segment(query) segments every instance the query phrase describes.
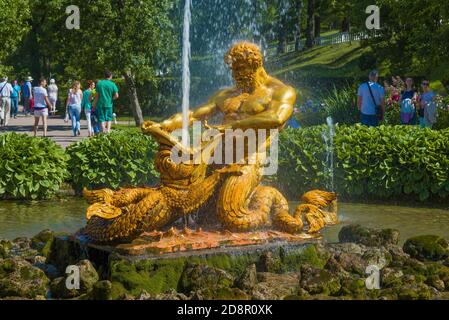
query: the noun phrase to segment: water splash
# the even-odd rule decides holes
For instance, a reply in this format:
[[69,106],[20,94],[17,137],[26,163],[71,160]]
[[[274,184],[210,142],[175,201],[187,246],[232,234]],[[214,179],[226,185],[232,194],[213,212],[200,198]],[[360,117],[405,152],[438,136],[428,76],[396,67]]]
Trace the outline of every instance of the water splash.
[[185,0],[184,12],[183,29],[182,64],[182,126],[182,143],[185,147],[190,145],[189,127],[190,110],[190,85],[191,81],[190,76],[190,70],[191,48],[190,37],[191,15],[192,0]]
[[327,125],[327,129],[322,134],[325,144],[326,150],[326,164],[324,170],[324,174],[326,181],[326,188],[333,192],[335,191],[334,178],[335,180],[334,167],[334,146],[335,128],[334,123],[332,117],[328,117],[326,120]]

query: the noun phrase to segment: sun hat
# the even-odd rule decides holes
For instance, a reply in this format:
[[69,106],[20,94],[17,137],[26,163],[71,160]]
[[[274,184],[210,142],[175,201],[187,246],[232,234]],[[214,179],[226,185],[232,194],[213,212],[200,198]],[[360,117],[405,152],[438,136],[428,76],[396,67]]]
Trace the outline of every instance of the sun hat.
[[55,84],[55,79],[51,78],[53,79],[50,79],[50,84]]
[[29,75],[26,79],[26,81],[33,81],[33,78],[30,76]]

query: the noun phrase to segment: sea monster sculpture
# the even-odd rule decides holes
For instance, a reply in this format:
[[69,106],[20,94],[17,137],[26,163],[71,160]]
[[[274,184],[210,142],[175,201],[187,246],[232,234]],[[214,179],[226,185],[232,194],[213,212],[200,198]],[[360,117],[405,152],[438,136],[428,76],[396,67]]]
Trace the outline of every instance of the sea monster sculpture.
[[[302,196],[302,203],[291,215],[286,198],[275,188],[261,185],[262,176],[260,169],[265,158],[261,155],[247,154],[244,159],[255,157],[256,161],[250,164],[233,164],[220,167],[209,165],[204,161],[200,164],[184,163],[176,164],[171,158],[173,146],[184,150],[190,154],[196,154],[193,150],[183,147],[170,133],[182,127],[182,114],[178,114],[161,123],[147,122],[142,126],[143,133],[153,136],[159,144],[160,148],[155,160],[156,167],[161,176],[160,186],[153,188],[134,188],[115,191],[104,189],[96,191],[84,190],[84,195],[91,205],[87,211],[88,223],[82,231],[91,241],[103,243],[132,240],[144,232],[165,229],[179,219],[200,211],[208,215],[214,215],[221,224],[223,230],[242,232],[260,229],[273,229],[291,233],[299,233],[304,231],[307,221],[307,233],[316,233],[327,224],[337,223],[335,193],[316,190],[309,192]],[[208,102],[190,113],[190,125],[195,121],[201,121],[208,126],[206,121],[218,113],[224,116],[222,124],[214,127],[220,134],[201,147],[200,154],[205,159],[211,158],[219,139],[226,129],[258,130],[281,129],[292,114],[296,96],[295,90],[267,74],[263,66],[263,57],[257,45],[247,42],[241,42],[234,45],[225,56],[225,62],[230,67],[235,83],[235,87],[218,91]],[[263,142],[267,147],[271,141],[269,136]]]

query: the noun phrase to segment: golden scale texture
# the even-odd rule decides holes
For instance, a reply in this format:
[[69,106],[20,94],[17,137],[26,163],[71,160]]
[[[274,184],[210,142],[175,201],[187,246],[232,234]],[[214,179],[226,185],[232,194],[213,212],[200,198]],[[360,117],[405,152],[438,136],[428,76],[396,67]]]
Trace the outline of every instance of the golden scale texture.
[[[260,165],[234,164],[219,168],[211,165],[202,164],[174,163],[171,158],[172,147],[184,148],[169,133],[180,126],[181,115],[176,115],[161,124],[146,122],[142,127],[143,133],[154,137],[161,147],[155,159],[155,165],[161,176],[160,186],[153,188],[132,188],[115,191],[107,189],[91,191],[84,189],[84,196],[91,205],[87,211],[88,224],[81,232],[93,242],[105,243],[119,241],[131,241],[143,233],[166,229],[179,219],[201,211],[217,217],[224,230],[243,232],[261,229],[274,229],[293,234],[306,231],[311,234],[319,232],[326,225],[338,223],[337,214],[337,199],[335,193],[317,190],[309,191],[301,197],[302,204],[297,207],[294,213],[290,215],[288,201],[276,188],[261,185]],[[218,109],[225,115],[225,123],[231,127],[252,128],[256,130],[274,127],[281,130],[292,113],[296,97],[294,90],[266,73],[263,67],[263,57],[257,45],[246,42],[240,42],[233,46],[225,55],[225,63],[231,68],[237,88],[217,94],[215,100],[210,100],[205,108],[199,108],[198,118],[193,111],[191,120],[207,120],[210,111]],[[194,154],[193,150],[189,149],[190,154]],[[271,139],[267,138],[267,146]],[[202,146],[202,152],[207,149]],[[208,154],[203,160],[212,155]]]

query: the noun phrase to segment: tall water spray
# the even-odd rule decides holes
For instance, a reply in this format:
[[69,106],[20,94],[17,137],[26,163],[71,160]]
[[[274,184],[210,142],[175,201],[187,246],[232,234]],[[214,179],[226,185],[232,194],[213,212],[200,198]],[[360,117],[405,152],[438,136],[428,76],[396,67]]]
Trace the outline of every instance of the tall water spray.
[[189,124],[190,112],[189,108],[190,102],[190,67],[191,49],[190,36],[191,14],[192,0],[185,0],[184,12],[183,29],[183,35],[182,58],[182,122],[183,126],[182,131],[182,143],[185,147],[190,145]]
[[326,180],[326,188],[333,192],[335,191],[334,180],[334,146],[335,128],[334,123],[332,117],[328,117],[326,120],[327,125],[327,129],[323,133],[323,138],[325,143],[326,149],[326,159],[325,172],[324,172]]

